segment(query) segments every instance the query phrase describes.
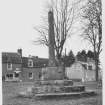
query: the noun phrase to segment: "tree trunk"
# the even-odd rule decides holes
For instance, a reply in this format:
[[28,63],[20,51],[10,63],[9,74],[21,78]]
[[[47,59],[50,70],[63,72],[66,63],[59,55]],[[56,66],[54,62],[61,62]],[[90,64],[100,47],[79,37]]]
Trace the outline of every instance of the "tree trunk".
[[95,60],[95,65],[96,67],[95,78],[98,83],[98,77],[99,77],[98,73],[99,69],[99,61],[98,56]]

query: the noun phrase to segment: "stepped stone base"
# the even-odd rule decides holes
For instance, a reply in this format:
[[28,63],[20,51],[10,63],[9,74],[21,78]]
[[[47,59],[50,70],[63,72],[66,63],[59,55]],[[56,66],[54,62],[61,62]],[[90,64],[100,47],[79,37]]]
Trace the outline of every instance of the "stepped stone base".
[[61,86],[72,86],[73,85],[73,81],[71,80],[45,80],[47,81],[43,80],[45,81],[35,81],[35,86],[50,85],[54,85]]
[[64,93],[50,93],[42,94],[38,94],[34,95],[37,97],[44,98],[49,98],[54,97],[52,98],[59,97],[64,97],[62,98],[66,97],[70,97],[69,98],[71,97],[69,96],[77,98],[79,96],[83,97],[86,96],[93,96],[97,94],[93,91],[85,91],[83,92],[78,92]]
[[85,90],[85,86],[61,86],[51,85],[53,86],[47,85],[42,85],[44,86],[36,87],[34,88],[33,91],[35,94],[40,94],[44,93],[42,94],[53,93],[64,93],[77,92],[84,92]]

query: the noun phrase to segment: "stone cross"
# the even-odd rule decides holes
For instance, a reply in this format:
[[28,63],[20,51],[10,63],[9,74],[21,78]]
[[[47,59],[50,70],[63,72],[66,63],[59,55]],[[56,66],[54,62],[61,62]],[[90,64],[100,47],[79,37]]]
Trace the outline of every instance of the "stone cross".
[[51,11],[48,12],[48,18],[49,28],[48,32],[49,30],[48,34],[49,44],[49,65],[50,67],[54,67],[55,65],[55,54],[54,45],[55,41],[54,28],[54,19],[53,12]]

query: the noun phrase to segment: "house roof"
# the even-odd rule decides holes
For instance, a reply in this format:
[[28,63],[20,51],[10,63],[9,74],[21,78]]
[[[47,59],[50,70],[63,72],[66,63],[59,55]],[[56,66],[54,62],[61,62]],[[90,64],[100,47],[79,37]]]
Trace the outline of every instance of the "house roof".
[[8,62],[17,64],[21,63],[21,57],[18,53],[8,52],[3,52],[2,55],[2,63],[10,63]]
[[32,58],[28,57],[21,57],[18,53],[10,52],[2,52],[2,63],[7,63],[20,64],[22,63],[23,68],[24,67],[28,67],[28,60],[31,59],[32,59],[33,63],[33,67],[43,67],[48,65],[48,59],[46,58],[30,57]]
[[24,67],[28,67],[28,61],[30,58],[33,62],[33,67],[43,67],[48,65],[48,59],[46,58],[37,58],[31,57],[33,58],[26,57],[22,57],[22,66]]

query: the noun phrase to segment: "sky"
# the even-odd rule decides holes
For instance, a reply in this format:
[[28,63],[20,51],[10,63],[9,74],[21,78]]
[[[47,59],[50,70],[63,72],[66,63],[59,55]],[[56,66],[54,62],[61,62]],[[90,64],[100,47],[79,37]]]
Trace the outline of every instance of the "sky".
[[[0,3],[0,48],[1,52],[16,52],[18,48],[22,48],[23,56],[28,56],[30,55],[37,56],[45,58],[48,57],[48,49],[47,47],[42,45],[36,46],[33,42],[36,38],[38,35],[34,28],[36,26],[41,25],[41,16],[42,16],[44,12],[44,8],[45,6],[46,0],[1,0]],[[65,45],[68,53],[71,49],[75,55],[77,52],[82,50],[83,49],[90,49],[90,46],[78,36],[78,32],[76,32],[75,35],[71,36],[67,41]],[[76,26],[79,27],[79,26],[80,25]]]

